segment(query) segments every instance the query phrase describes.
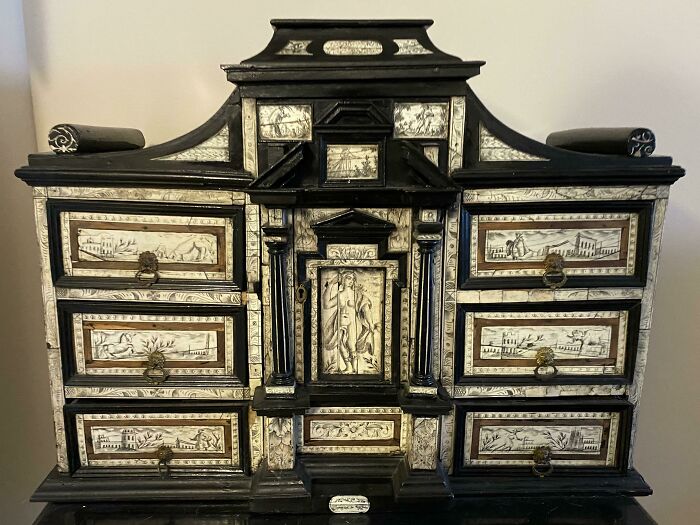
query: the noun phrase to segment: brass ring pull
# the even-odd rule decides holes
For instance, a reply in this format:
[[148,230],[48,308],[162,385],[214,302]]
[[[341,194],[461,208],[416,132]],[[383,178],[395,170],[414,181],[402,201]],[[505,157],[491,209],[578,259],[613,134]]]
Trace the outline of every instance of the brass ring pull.
[[157,453],[157,458],[158,460],[157,467],[160,477],[164,479],[170,477],[170,468],[168,464],[174,457],[174,453],[170,447],[163,445],[158,448]]
[[534,372],[535,377],[539,380],[549,380],[553,378],[558,374],[558,370],[554,363],[555,363],[555,355],[553,349],[548,347],[541,347],[537,352],[535,357],[536,365]]
[[541,478],[551,474],[553,470],[553,466],[551,463],[552,456],[551,449],[545,446],[536,447],[533,452],[533,458],[532,473]]
[[160,277],[158,270],[159,265],[157,256],[152,252],[146,251],[139,254],[138,263],[138,270],[135,275],[135,279],[137,280],[146,286],[150,286],[158,281]]
[[565,285],[567,281],[567,276],[564,271],[565,261],[563,256],[557,253],[549,253],[544,260],[544,271],[542,278],[544,284],[551,289],[556,289]]
[[166,360],[165,355],[160,351],[153,351],[148,356],[148,361],[147,366],[143,373],[146,380],[153,384],[162,384],[169,376],[168,371],[164,368]]

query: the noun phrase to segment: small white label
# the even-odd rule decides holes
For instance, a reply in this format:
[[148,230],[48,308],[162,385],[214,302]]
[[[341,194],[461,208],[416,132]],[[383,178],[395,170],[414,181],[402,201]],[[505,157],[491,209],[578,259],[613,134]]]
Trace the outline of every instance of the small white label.
[[370,504],[366,496],[358,495],[339,495],[331,498],[329,502],[329,508],[333,513],[346,514],[356,514],[369,512]]

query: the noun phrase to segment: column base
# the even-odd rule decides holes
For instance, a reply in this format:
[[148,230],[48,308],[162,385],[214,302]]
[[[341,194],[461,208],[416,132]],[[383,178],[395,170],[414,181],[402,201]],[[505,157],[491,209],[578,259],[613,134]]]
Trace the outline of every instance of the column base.
[[310,406],[310,402],[308,392],[304,386],[296,384],[292,388],[292,394],[277,394],[275,390],[271,391],[268,390],[274,386],[260,386],[255,389],[253,400],[253,409],[258,415],[269,416],[278,416],[287,417],[296,414],[303,414]]
[[250,512],[259,513],[303,513],[310,512],[312,508],[312,500],[309,488],[310,484],[308,477],[302,464],[298,463],[293,470],[285,470],[273,471],[268,468],[267,461],[264,461],[252,481],[250,497]]
[[442,506],[448,505],[453,501],[454,497],[447,474],[439,463],[436,470],[411,470],[407,462],[403,462],[399,465],[395,479],[395,500],[402,506],[423,506],[427,504]]
[[398,401],[401,408],[404,412],[416,415],[432,416],[434,417],[448,413],[451,411],[453,404],[446,390],[440,386],[435,386],[435,395],[429,394],[424,394],[410,389],[423,388],[406,384],[398,391]]

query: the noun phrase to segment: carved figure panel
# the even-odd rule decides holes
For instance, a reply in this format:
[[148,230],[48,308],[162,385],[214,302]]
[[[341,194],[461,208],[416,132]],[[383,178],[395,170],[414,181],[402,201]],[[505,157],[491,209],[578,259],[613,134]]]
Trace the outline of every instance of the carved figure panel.
[[259,129],[258,136],[261,141],[294,141],[311,140],[312,130],[312,107],[308,105],[270,104],[258,104],[258,123]]

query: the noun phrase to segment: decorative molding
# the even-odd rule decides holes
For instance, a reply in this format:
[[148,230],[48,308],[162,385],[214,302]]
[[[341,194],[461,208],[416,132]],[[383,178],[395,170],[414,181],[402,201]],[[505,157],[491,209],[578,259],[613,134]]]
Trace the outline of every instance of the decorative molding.
[[481,123],[479,127],[479,160],[483,162],[498,161],[548,161],[548,159],[523,152],[510,146],[495,136]]
[[146,188],[128,188],[56,186],[58,187],[35,188],[35,190],[44,190],[44,196],[53,199],[109,200],[156,202],[231,205],[244,205],[247,195],[243,192],[220,190],[172,189]]
[[247,400],[251,398],[251,388],[240,388],[228,387],[224,388],[168,387],[142,387],[136,388],[111,386],[107,387],[90,387],[64,386],[65,398],[98,398],[113,399],[132,398],[155,399],[206,399],[229,400]]
[[669,187],[664,185],[656,186],[634,185],[632,186],[563,186],[549,187],[468,189],[464,190],[462,202],[466,204],[498,203],[533,202],[556,201],[579,201],[583,200],[590,201],[613,200],[652,200],[660,198],[667,198],[669,194]]
[[545,385],[523,386],[507,386],[503,385],[491,386],[468,386],[458,385],[453,388],[453,398],[505,397],[544,398],[574,396],[621,396],[627,393],[627,385]]
[[439,418],[421,417],[415,417],[413,424],[413,433],[412,444],[409,456],[409,461],[412,469],[417,470],[434,470],[437,468],[438,450],[438,430]]
[[196,146],[176,153],[156,158],[153,160],[172,161],[209,162],[229,162],[230,158],[229,151],[229,133],[228,124],[224,124],[224,126],[215,134]]
[[[142,289],[113,289],[74,288],[56,287],[56,298],[63,299],[109,301],[129,301],[152,302],[211,304],[238,306],[243,305],[243,294],[239,292],[177,291]],[[250,301],[250,295],[246,296]]]
[[523,289],[503,290],[456,290],[456,303],[461,304],[485,304],[539,302],[579,301],[596,300],[633,299],[641,299],[643,295],[643,288],[567,288],[558,290],[543,289],[521,290]]
[[322,420],[314,420],[310,421],[307,442],[313,444],[314,441],[325,441],[329,440],[336,441],[381,441],[391,439],[394,434],[394,422],[390,420],[383,420],[379,419],[375,420],[335,420],[326,419]]

